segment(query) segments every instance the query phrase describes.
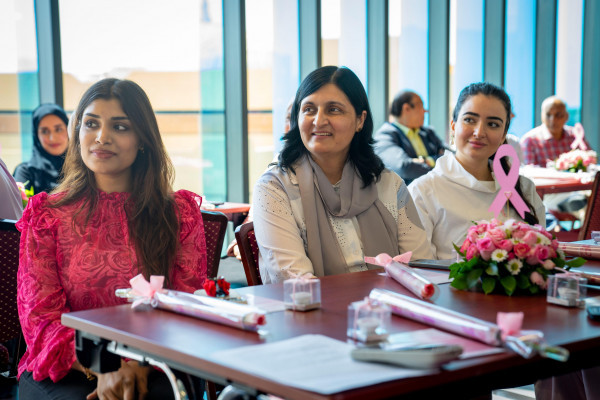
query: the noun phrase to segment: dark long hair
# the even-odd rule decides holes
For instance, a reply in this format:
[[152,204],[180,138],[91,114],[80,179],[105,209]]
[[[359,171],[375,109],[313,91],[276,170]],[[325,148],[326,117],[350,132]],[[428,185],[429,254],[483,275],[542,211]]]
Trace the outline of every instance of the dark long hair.
[[383,163],[373,150],[373,122],[367,96],[362,84],[356,75],[349,69],[345,67],[325,66],[312,71],[302,82],[297,91],[291,110],[291,129],[284,137],[284,145],[279,157],[279,165],[284,169],[289,169],[293,172],[292,164],[308,151],[302,141],[298,123],[298,117],[302,100],[327,84],[333,84],[347,96],[353,106],[357,116],[366,110],[366,117],[362,128],[359,132],[355,133],[350,145],[348,158],[356,169],[363,182],[365,187],[378,180],[384,168]]
[[70,128],[71,137],[64,166],[64,179],[55,191],[65,193],[51,206],[58,207],[83,199],[84,204],[74,216],[73,221],[78,220],[83,209],[87,211],[84,221],[77,221],[87,223],[97,208],[99,193],[93,173],[82,160],[79,134],[84,110],[94,101],[117,99],[129,119],[138,138],[141,147],[131,168],[131,193],[125,208],[128,221],[130,239],[134,242],[139,268],[147,279],[151,275],[163,275],[168,283],[178,249],[178,238],[179,226],[175,201],[172,195],[173,167],[164,147],[158,127],[157,121],[148,97],[141,87],[132,81],[109,78],[100,81],[91,86],[82,97],[72,117]]
[[[488,82],[471,83],[461,91],[454,109],[452,119],[456,122],[461,109],[463,105],[469,98],[479,94],[496,98],[502,103],[506,111],[506,122],[504,130],[504,134],[505,138],[503,144],[507,144],[506,137],[511,120],[512,107],[510,98],[506,92],[500,87]],[[538,224],[539,220],[533,207],[527,198],[523,195],[520,176],[515,186],[517,192],[525,202],[528,207],[532,212],[526,212],[524,220],[529,224]],[[507,174],[510,169],[510,165],[508,161],[508,157],[503,157],[500,161],[503,169]],[[491,161],[495,157],[495,153],[490,158]],[[515,208],[511,202],[510,207]]]

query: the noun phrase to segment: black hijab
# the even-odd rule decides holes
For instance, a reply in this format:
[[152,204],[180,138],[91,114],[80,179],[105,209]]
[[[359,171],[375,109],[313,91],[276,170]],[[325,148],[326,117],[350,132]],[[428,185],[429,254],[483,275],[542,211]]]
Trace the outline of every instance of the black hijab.
[[57,156],[49,154],[43,147],[38,136],[38,130],[41,120],[45,117],[51,114],[58,116],[68,126],[68,118],[65,112],[60,106],[53,104],[42,104],[35,109],[32,116],[33,124],[33,145],[32,156],[29,162],[19,165],[15,171],[15,178],[19,180],[26,176],[29,181],[27,188],[33,187],[36,194],[44,191],[49,192],[56,186],[64,164],[65,154]]

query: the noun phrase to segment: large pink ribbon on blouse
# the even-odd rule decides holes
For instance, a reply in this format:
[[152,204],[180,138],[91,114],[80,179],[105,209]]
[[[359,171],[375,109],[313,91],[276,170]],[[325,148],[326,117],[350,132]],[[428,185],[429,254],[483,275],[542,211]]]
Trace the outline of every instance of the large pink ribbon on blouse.
[[572,131],[573,134],[575,138],[570,147],[574,150],[578,148],[582,150],[588,150],[588,147],[584,140],[585,134],[583,126],[579,123],[576,123]]
[[[519,177],[519,169],[520,163],[515,149],[510,144],[504,144],[499,147],[494,158],[493,165],[493,170],[496,179],[500,185],[500,189],[496,197],[488,210],[494,212],[496,218],[497,218],[506,202],[511,201],[519,215],[523,218],[526,211],[530,211],[522,198],[516,191],[515,186]],[[500,161],[505,156],[511,157],[511,166],[508,174],[505,173]]]

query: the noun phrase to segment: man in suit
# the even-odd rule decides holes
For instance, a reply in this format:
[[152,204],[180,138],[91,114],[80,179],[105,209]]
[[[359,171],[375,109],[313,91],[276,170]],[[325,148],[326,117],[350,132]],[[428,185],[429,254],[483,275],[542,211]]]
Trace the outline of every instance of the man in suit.
[[430,171],[434,166],[436,161],[444,152],[445,147],[442,142],[431,129],[422,126],[424,122],[425,110],[420,96],[411,91],[402,91],[396,95],[391,105],[390,110],[392,122],[387,122],[374,134],[375,144],[375,151],[381,158],[387,168],[395,172],[405,180],[406,184]]

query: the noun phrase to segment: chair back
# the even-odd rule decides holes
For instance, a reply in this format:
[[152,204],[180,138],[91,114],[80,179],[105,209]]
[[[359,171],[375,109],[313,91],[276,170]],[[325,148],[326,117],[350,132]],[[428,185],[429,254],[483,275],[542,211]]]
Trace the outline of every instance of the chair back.
[[248,286],[262,285],[262,280],[260,274],[258,261],[259,251],[254,231],[253,222],[248,222],[237,227],[235,231],[235,235],[247,280]]
[[204,226],[206,242],[207,256],[207,278],[213,278],[217,276],[225,236],[227,228],[228,220],[224,213],[201,210]]
[[593,231],[600,230],[600,197],[599,193],[600,177],[600,173],[597,173],[595,177],[592,189],[591,196],[589,197],[583,224],[579,234],[579,240],[584,240],[591,239],[591,232]]
[[22,339],[22,335],[17,306],[17,272],[19,264],[19,255],[20,233],[16,228],[16,221],[12,220],[0,219],[0,343],[8,342],[13,339],[17,339],[17,343],[13,348],[12,362],[9,366],[10,370],[8,374],[4,371],[1,371],[3,376],[15,376],[16,372]]

